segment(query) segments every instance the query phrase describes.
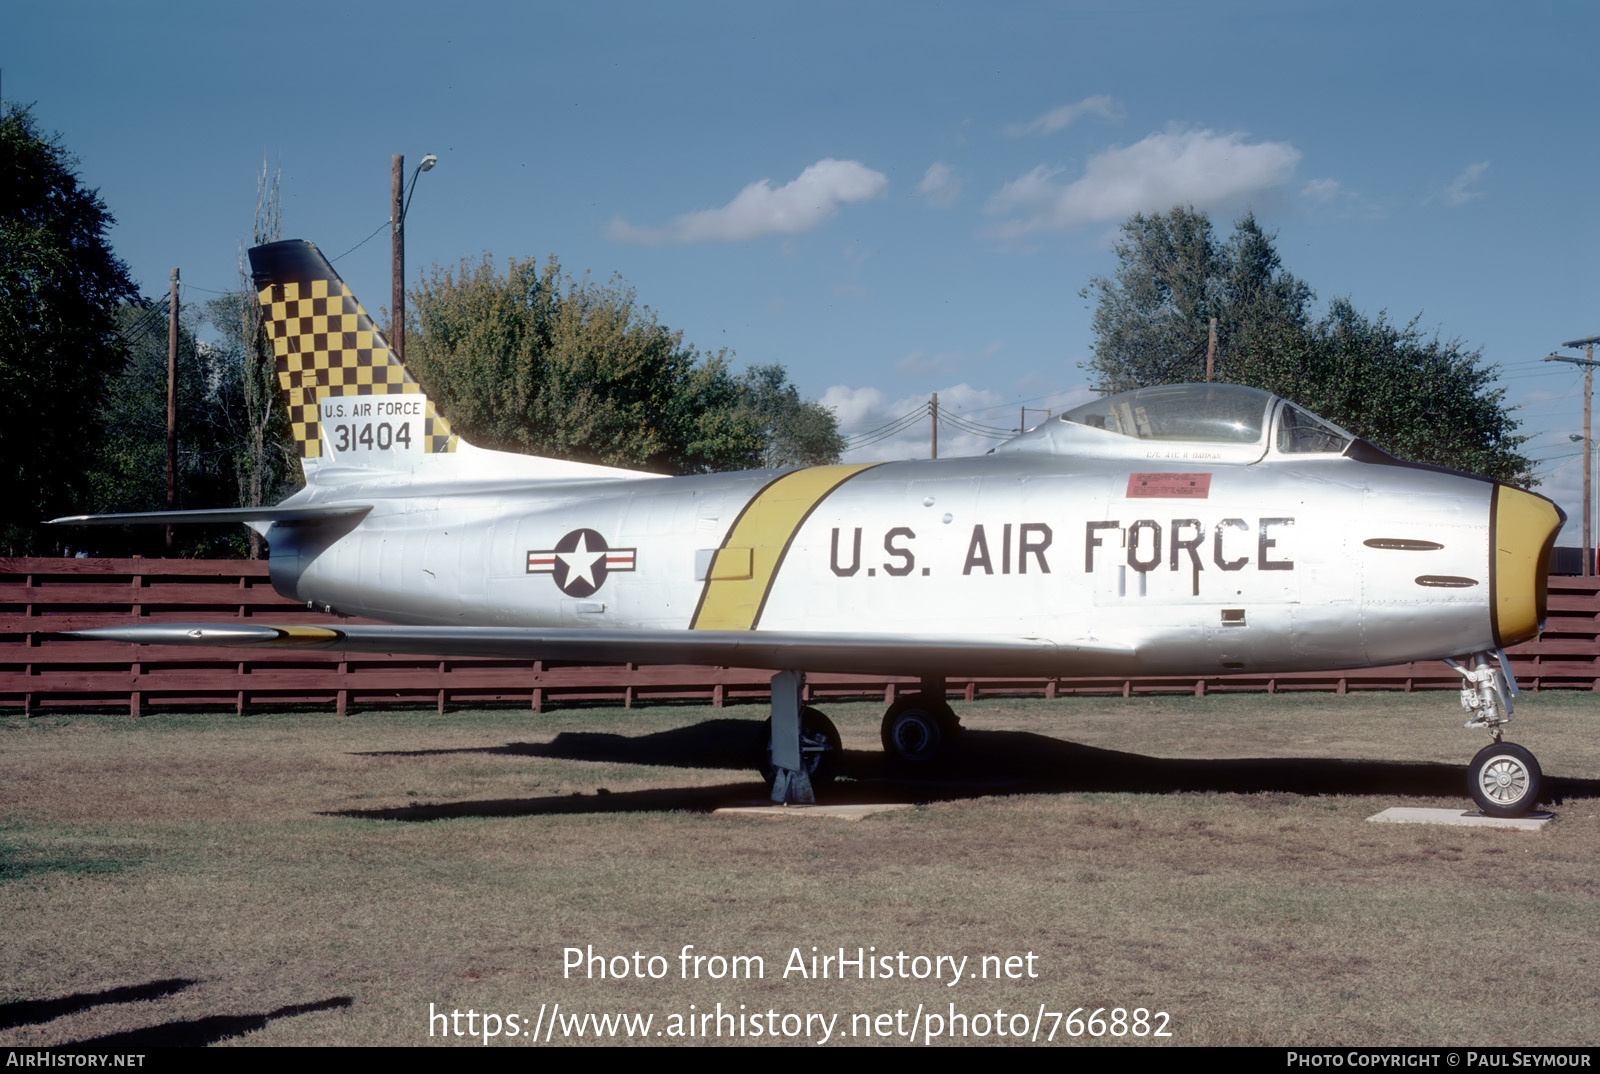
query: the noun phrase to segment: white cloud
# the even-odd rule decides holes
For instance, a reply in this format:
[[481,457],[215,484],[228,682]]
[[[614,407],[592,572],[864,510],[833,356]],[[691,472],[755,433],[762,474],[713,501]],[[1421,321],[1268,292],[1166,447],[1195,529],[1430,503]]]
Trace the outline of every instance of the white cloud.
[[1340,197],[1343,192],[1339,181],[1330,178],[1310,180],[1303,185],[1300,191],[1300,195],[1310,200],[1322,203],[1328,203]]
[[1203,210],[1218,207],[1287,182],[1302,153],[1288,142],[1247,142],[1243,133],[1219,134],[1210,130],[1170,131],[1152,134],[1134,145],[1107,150],[1091,158],[1082,177],[1066,185],[1055,181],[1061,170],[1040,167],[1006,184],[990,201],[985,211],[995,215],[1016,214],[997,229],[1000,236],[1012,237],[1040,230],[1066,228],[1088,223],[1119,221],[1135,212],[1162,212],[1185,202]]
[[920,349],[907,354],[893,365],[896,371],[904,373],[922,373],[950,369],[958,364],[960,356],[954,353],[946,352],[931,355]]
[[857,162],[826,158],[806,168],[795,180],[775,189],[767,178],[748,185],[724,206],[680,215],[661,228],[637,228],[618,217],[609,224],[606,235],[615,240],[645,243],[723,241],[745,241],[775,234],[792,235],[807,231],[832,218],[843,204],[866,200],[882,194],[889,184],[886,176]]
[[1049,134],[1065,128],[1084,115],[1091,115],[1107,121],[1119,121],[1125,116],[1122,108],[1107,94],[1089,96],[1077,102],[1057,107],[1028,122],[1011,124],[1005,128],[1005,133],[1012,137]]
[[928,169],[914,191],[914,195],[925,198],[931,204],[941,207],[948,207],[956,201],[964,182],[955,176],[952,169],[942,162],[934,162]]
[[1446,203],[1453,206],[1464,204],[1481,196],[1483,191],[1470,189],[1490,166],[1488,160],[1468,165],[1445,189],[1442,196]]
[[1369,201],[1356,191],[1346,187],[1338,180],[1329,178],[1307,180],[1298,190],[1298,196],[1312,211],[1330,219],[1357,219],[1370,221],[1381,219],[1385,212],[1380,205]]

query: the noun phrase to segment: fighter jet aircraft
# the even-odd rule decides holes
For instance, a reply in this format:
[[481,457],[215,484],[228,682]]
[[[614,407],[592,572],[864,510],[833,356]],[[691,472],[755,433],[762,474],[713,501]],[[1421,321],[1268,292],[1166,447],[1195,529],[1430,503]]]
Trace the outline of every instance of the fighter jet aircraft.
[[768,771],[775,801],[805,801],[830,774],[840,738],[827,718],[801,701],[807,671],[918,675],[922,692],[889,706],[882,723],[883,746],[907,765],[925,764],[952,746],[960,725],[944,697],[946,675],[1177,676],[1327,670],[1444,658],[1462,674],[1462,702],[1493,741],[1472,760],[1469,792],[1486,813],[1517,816],[1539,801],[1541,770],[1529,751],[1501,740],[1516,688],[1503,649],[1541,629],[1549,552],[1565,516],[1553,502],[1500,482],[1396,459],[1286,400],[1251,388],[1218,384],[1157,386],[1099,399],[1052,418],[983,456],[675,477],[478,449],[456,435],[316,246],[288,240],[249,251],[307,486],[277,507],[57,519],[60,523],[245,522],[267,538],[273,587],[313,608],[394,625],[147,625],[79,631],[76,635],[144,644],[286,646],[349,651],[759,667],[774,670]]

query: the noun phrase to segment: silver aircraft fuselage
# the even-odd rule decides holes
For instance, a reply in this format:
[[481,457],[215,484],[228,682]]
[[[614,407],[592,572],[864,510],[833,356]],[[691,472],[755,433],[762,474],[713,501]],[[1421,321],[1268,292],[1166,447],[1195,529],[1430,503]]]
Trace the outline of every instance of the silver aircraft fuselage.
[[[1038,674],[1197,675],[1371,666],[1494,649],[1533,632],[1542,613],[1539,559],[1548,535],[1534,521],[1521,525],[1523,546],[1499,554],[1491,542],[1508,515],[1547,501],[1486,480],[1339,454],[1284,454],[1265,449],[1249,461],[1200,443],[1126,441],[1100,446],[1094,457],[1062,455],[1046,427],[984,457],[652,479],[453,482],[392,488],[353,472],[348,483],[327,474],[301,503],[372,503],[361,523],[341,534],[280,524],[269,532],[273,584],[287,596],[348,614],[403,624],[638,631],[727,630],[858,634],[1031,637],[1063,646],[1038,655]],[[970,666],[951,671],[983,673],[979,654]]]

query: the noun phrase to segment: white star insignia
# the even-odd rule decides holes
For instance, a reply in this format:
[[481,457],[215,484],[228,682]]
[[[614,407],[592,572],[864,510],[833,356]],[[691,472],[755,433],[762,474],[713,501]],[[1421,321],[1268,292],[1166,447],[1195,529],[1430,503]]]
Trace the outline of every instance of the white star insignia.
[[594,575],[595,568],[604,562],[606,552],[603,548],[598,551],[591,550],[587,543],[587,535],[583,534],[580,538],[577,548],[570,552],[556,552],[557,557],[568,569],[566,585],[570,586],[579,579],[592,588],[598,588]]

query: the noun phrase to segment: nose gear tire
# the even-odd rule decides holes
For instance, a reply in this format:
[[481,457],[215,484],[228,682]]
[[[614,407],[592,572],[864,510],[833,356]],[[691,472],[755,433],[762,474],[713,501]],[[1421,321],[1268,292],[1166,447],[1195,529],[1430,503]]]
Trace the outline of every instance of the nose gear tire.
[[1484,815],[1499,817],[1515,817],[1524,815],[1536,805],[1542,790],[1542,772],[1537,761],[1529,751],[1513,743],[1497,743],[1480,750],[1469,766],[1469,793]]

